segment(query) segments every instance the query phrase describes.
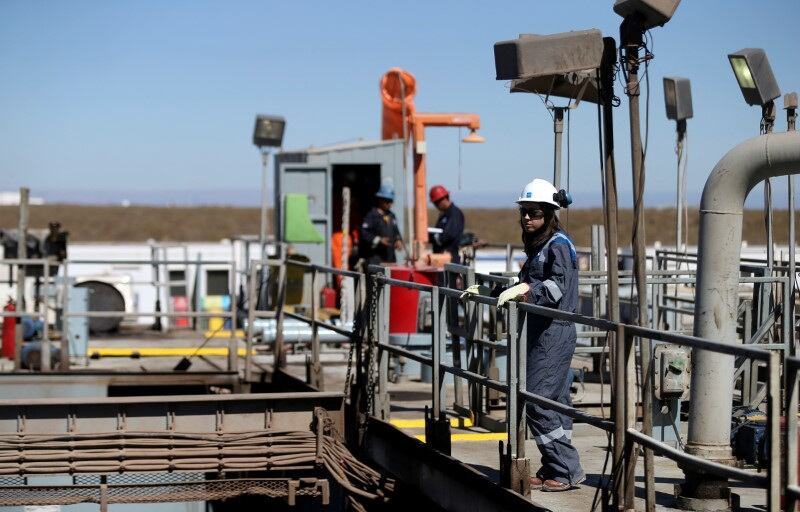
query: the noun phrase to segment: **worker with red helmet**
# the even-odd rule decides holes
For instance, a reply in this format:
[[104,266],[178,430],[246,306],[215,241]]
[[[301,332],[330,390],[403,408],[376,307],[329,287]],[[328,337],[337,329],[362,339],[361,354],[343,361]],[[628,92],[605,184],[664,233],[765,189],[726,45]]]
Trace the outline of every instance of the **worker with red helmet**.
[[432,244],[434,253],[450,253],[452,263],[460,263],[459,248],[465,225],[463,212],[451,201],[449,192],[443,185],[435,185],[430,189],[429,196],[431,201],[441,213],[429,236],[429,240]]

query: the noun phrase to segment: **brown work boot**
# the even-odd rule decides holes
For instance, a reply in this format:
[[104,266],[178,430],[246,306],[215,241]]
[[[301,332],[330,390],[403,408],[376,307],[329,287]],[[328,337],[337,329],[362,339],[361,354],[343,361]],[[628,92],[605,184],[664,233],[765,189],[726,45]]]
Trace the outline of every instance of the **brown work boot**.
[[564,483],[554,480],[548,479],[543,482],[541,489],[544,492],[560,492],[579,488],[579,485],[583,480],[574,484]]

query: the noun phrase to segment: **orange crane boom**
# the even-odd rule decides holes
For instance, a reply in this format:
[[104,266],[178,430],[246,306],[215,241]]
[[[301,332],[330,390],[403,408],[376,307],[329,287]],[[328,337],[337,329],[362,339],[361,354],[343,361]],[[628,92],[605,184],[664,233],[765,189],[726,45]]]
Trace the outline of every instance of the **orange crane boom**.
[[419,113],[415,110],[413,99],[416,89],[416,80],[413,75],[399,68],[391,68],[381,79],[381,93],[383,105],[382,139],[403,138],[407,140],[413,136],[414,168],[413,178],[414,200],[414,245],[411,258],[416,261],[421,258],[428,240],[427,230],[428,226],[426,171],[426,159],[425,128],[429,126],[464,127],[471,129],[470,134],[462,142],[483,142],[484,138],[475,133],[480,127],[480,118],[477,114],[467,113]]

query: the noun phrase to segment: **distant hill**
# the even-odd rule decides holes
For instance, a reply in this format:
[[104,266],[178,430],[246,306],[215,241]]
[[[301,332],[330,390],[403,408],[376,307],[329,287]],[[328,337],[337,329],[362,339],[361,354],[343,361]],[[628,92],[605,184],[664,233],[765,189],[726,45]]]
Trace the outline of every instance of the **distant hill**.
[[[240,234],[257,234],[259,230],[259,208],[211,207],[92,206],[65,204],[46,204],[31,207],[30,221],[32,228],[45,229],[49,221],[57,219],[70,234],[71,241],[144,241],[151,238],[158,241],[214,241]],[[476,233],[484,240],[501,243],[519,242],[519,235],[516,210],[511,208],[495,209],[465,208],[467,230]],[[564,211],[561,219],[579,246],[590,246],[591,224],[602,224],[602,210],[597,208]],[[658,241],[667,246],[675,243],[674,209],[654,209],[646,210],[646,233],[648,245]],[[749,209],[745,215],[744,240],[751,244],[764,244],[766,240],[762,211]],[[620,246],[630,245],[632,211],[627,208],[619,212]],[[788,214],[786,210],[775,211],[775,242],[786,244],[788,227]],[[0,206],[0,228],[15,228],[18,222],[18,209],[14,206]],[[697,242],[697,209],[689,213],[689,240],[692,245]],[[430,210],[431,225],[435,222],[438,212]]]

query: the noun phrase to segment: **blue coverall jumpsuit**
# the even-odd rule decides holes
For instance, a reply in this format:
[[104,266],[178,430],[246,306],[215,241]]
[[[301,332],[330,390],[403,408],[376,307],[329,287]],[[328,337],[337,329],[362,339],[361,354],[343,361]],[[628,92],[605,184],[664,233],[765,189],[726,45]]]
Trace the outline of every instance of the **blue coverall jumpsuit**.
[[449,252],[451,255],[451,263],[460,264],[459,248],[464,229],[465,222],[463,213],[454,203],[449,208],[441,213],[434,227],[442,229],[442,233],[436,234],[430,237],[433,247],[433,253],[439,253]]
[[[359,257],[364,258],[368,264],[373,265],[384,263],[396,263],[396,257],[394,243],[402,238],[399,231],[394,213],[390,211],[383,211],[374,206],[366,215],[360,228]],[[386,246],[378,242],[379,238],[388,238],[390,245]]]
[[[571,407],[570,384],[567,377],[576,343],[576,329],[574,323],[533,314],[528,318],[527,361],[527,390]],[[530,285],[530,290],[525,296],[525,302],[575,313],[578,305],[578,281],[577,256],[573,243],[563,231],[557,231],[536,254],[529,255],[519,274],[520,281]],[[584,477],[577,451],[571,444],[572,430],[572,419],[557,412],[530,403],[526,405],[528,423],[540,451],[542,467],[536,475],[543,480],[550,479],[569,484],[579,483]]]

